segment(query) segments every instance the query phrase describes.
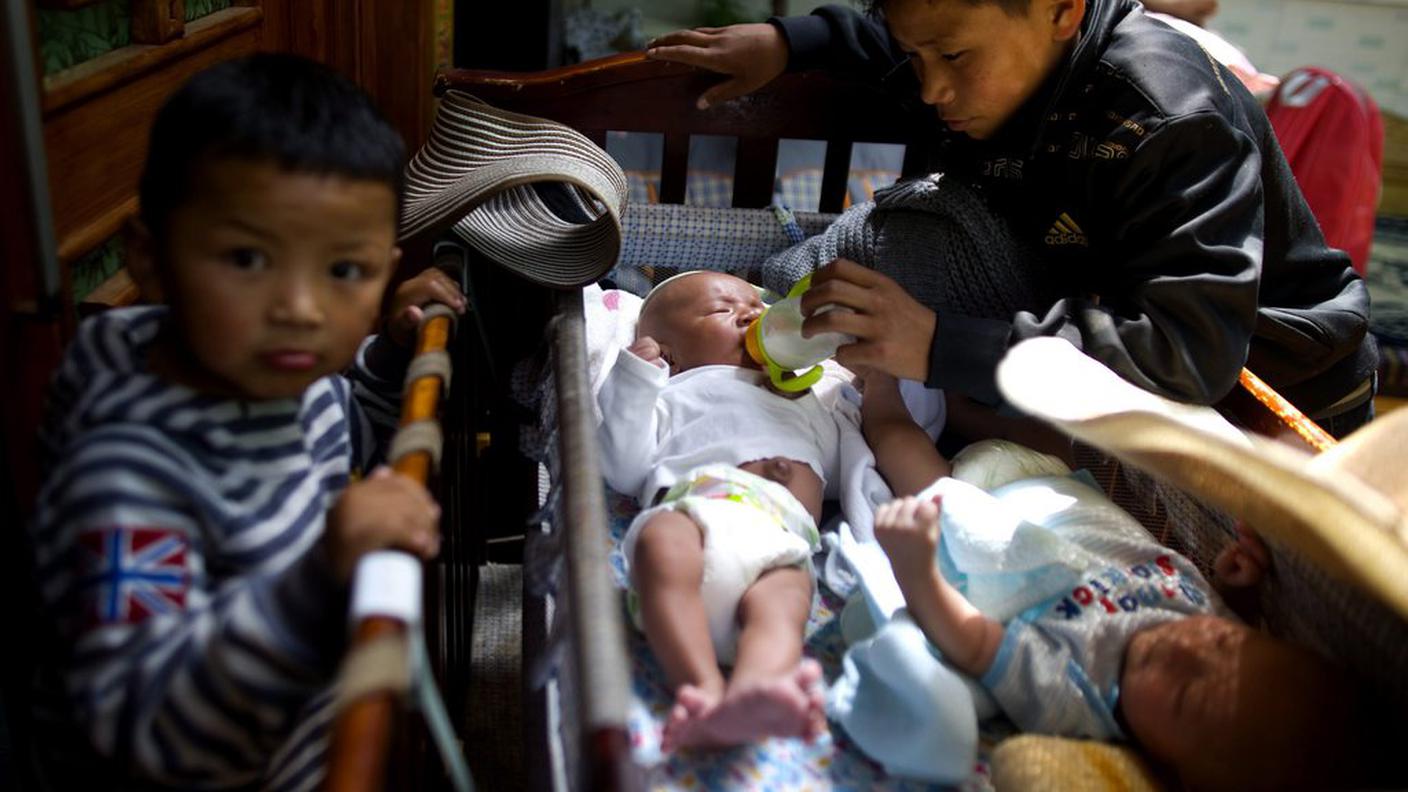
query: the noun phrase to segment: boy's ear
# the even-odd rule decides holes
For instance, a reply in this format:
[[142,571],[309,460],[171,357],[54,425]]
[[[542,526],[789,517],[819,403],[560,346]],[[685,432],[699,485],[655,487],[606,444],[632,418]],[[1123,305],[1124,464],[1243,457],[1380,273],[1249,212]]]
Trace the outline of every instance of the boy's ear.
[[165,301],[157,259],[156,241],[150,231],[139,218],[134,217],[127,223],[127,260],[126,265],[129,275],[139,290],[143,303],[158,304]]
[[1086,0],[1048,0],[1047,10],[1052,27],[1053,39],[1057,41],[1069,41],[1078,35],[1085,17],[1087,5]]

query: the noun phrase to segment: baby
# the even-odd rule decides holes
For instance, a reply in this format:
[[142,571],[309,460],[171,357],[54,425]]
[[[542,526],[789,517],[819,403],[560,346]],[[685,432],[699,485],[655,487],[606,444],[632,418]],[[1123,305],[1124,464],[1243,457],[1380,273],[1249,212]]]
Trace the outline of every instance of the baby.
[[[716,272],[689,272],[660,283],[643,302],[636,339],[617,360],[601,390],[603,466],[608,483],[618,491],[636,495],[645,508],[630,525],[623,543],[633,582],[632,612],[664,668],[677,697],[663,734],[663,747],[722,747],[773,735],[814,738],[825,730],[818,664],[801,658],[803,634],[815,587],[809,558],[819,547],[817,523],[827,482],[836,482],[843,443],[862,443],[858,429],[811,392],[792,399],[767,389],[767,378],[745,353],[745,329],[765,309],[757,289],[740,278]],[[726,680],[718,662],[733,663]]]
[[[874,534],[888,556],[912,619],[950,664],[980,681],[1017,725],[1028,731],[1103,739],[1129,736],[1192,788],[1294,788],[1323,785],[1345,757],[1350,710],[1348,686],[1322,659],[1220,615],[1226,612],[1194,565],[1163,547],[1099,493],[1072,477],[1050,477],[995,486],[993,496],[1009,504],[1035,485],[1076,506],[1044,524],[1079,569],[1073,588],[1003,623],[984,614],[944,574],[959,574],[953,559],[963,549],[940,544],[941,501],[912,496],[950,468],[904,411],[893,379],[867,375],[862,427],[876,454],[878,467],[900,498],[879,508]],[[1266,562],[1265,550],[1252,534],[1244,534],[1215,561],[1216,576],[1227,585],[1243,587],[1256,583]],[[1113,511],[1126,519],[1106,519]]]

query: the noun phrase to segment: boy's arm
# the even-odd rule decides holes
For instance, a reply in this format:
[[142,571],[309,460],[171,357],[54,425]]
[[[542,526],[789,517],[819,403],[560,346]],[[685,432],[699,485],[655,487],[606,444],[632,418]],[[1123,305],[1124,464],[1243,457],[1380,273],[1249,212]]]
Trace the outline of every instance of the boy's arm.
[[207,505],[178,453],[112,433],[105,437],[98,433],[55,469],[39,502],[34,539],[42,590],[71,648],[64,674],[76,718],[97,751],[138,775],[180,787],[239,786],[254,784],[315,693],[327,685],[343,649],[346,594],[315,542],[316,530],[260,536],[261,526],[253,524],[242,538],[247,555],[282,552],[294,558],[278,574],[247,575],[209,564],[201,521]]
[[[1262,159],[1255,141],[1219,117],[1201,114],[1173,119],[1135,145],[1129,163],[1092,188],[1109,197],[1099,202],[1113,211],[1100,235],[1108,240],[1095,262],[1100,293],[1062,299],[1041,315],[1019,313],[1012,324],[1010,344],[1036,336],[1062,336],[1139,387],[1182,401],[1210,404],[1225,396],[1236,384],[1258,320],[1267,208],[1261,179]],[[1334,355],[1333,345],[1326,345],[1289,364],[1288,373],[1316,367],[1315,355]],[[965,355],[964,351],[948,341],[941,326],[935,337],[940,357]],[[1357,280],[1345,266],[1342,272],[1319,271],[1351,288]],[[1365,318],[1345,304],[1343,332]],[[1271,295],[1272,304],[1295,305],[1292,295]],[[1298,294],[1321,293],[1308,279]],[[1308,334],[1339,332],[1330,328],[1305,328]],[[1320,235],[1313,227],[1283,233]],[[1295,261],[1281,261],[1276,266],[1293,268]],[[1323,276],[1305,267],[1307,278]],[[1285,217],[1270,222],[1286,224]]]
[[434,302],[445,304],[461,315],[466,310],[466,301],[453,279],[441,269],[430,267],[399,285],[391,300],[382,332],[369,336],[359,348],[352,366],[346,373],[352,384],[354,406],[351,412],[353,430],[354,460],[363,471],[370,471],[380,462],[391,437],[399,426],[406,371],[412,358],[424,306]]
[[[1235,386],[1257,324],[1266,226],[1260,155],[1254,141],[1219,118],[1197,115],[1179,118],[1131,143],[1131,160],[1088,188],[1109,216],[1090,219],[1086,232],[1102,239],[1087,265],[1101,293],[1066,296],[1039,314],[1020,312],[1009,322],[939,313],[930,353],[929,384],[965,392],[991,404],[1001,402],[992,373],[1009,346],[1031,337],[1060,336],[1144,389],[1182,401],[1205,404],[1216,402]],[[1338,294],[1318,315],[1325,321],[1304,328],[1294,360],[1262,358],[1251,362],[1262,375],[1295,380],[1300,372],[1317,369],[1343,349],[1335,340],[1361,338],[1368,318],[1363,283],[1348,269],[1287,260],[1276,265],[1297,268],[1306,278],[1296,283],[1297,294],[1268,295],[1282,305],[1296,305],[1301,294]],[[1319,233],[1315,226],[1295,227],[1292,217],[1271,218],[1291,243]]]
[[914,495],[941,477],[949,475],[952,466],[939,453],[930,437],[913,419],[901,396],[897,380],[885,374],[871,372],[866,375],[861,414],[864,435],[876,459],[876,465],[896,496]]
[[823,68],[851,76],[897,83],[896,87],[913,86],[914,76],[912,69],[901,68],[908,58],[894,43],[883,23],[842,5],[828,5],[816,9],[808,15],[772,18],[769,22],[778,28],[786,39],[789,55],[787,65],[789,71]]
[[353,447],[353,461],[362,472],[370,471],[382,462],[392,436],[399,425],[404,391],[405,372],[412,355],[410,350],[398,346],[382,333],[369,337],[364,341],[346,375],[351,387],[351,403],[349,407],[349,422]]
[[1004,628],[1000,623],[984,615],[943,578],[935,561],[939,538],[939,504],[910,497],[905,497],[886,504],[877,512],[875,524],[876,537],[889,558],[910,615],[931,643],[957,668],[974,677],[983,677],[992,665],[1004,637]]
[[646,52],[648,58],[684,63],[726,75],[730,78],[709,88],[696,103],[702,109],[755,91],[784,72],[826,67],[853,78],[872,79],[904,95],[912,95],[915,78],[912,70],[902,67],[907,58],[893,43],[883,25],[842,6],[825,6],[806,16],[773,18],[767,23],[736,24],[725,27],[674,31],[651,41]]
[[657,448],[660,417],[657,413],[658,398],[669,377],[668,371],[638,356],[632,350],[642,343],[638,340],[632,347],[622,350],[597,396],[603,417],[599,430],[603,474],[608,484],[620,493],[637,497],[651,471]]

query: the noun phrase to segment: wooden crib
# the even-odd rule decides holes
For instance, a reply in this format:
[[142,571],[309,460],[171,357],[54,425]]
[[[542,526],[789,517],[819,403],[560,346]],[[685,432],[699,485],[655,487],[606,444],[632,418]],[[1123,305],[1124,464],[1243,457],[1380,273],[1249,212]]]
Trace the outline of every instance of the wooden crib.
[[[633,763],[626,714],[631,688],[620,597],[608,576],[606,513],[586,371],[582,293],[544,289],[478,260],[469,262],[469,282],[476,308],[455,346],[456,390],[450,402],[444,486],[448,555],[427,579],[428,631],[433,665],[450,702],[465,701],[476,564],[482,560],[485,536],[526,529],[523,658],[528,729],[527,780],[533,789],[638,789],[643,777]],[[462,90],[501,108],[563,122],[604,146],[609,131],[656,132],[665,138],[659,192],[664,203],[683,203],[691,135],[718,135],[738,138],[732,205],[742,208],[765,207],[772,201],[778,142],[783,137],[827,141],[819,210],[841,211],[854,142],[904,143],[904,175],[925,172],[929,156],[923,140],[906,140],[901,131],[918,128],[903,105],[875,88],[819,73],[787,74],[753,95],[701,112],[693,102],[717,76],[629,54],[542,73],[518,74],[458,70],[439,75],[435,91]],[[1088,452],[1086,460],[1163,541],[1192,555],[1205,569],[1212,556],[1198,557],[1210,531],[1229,530],[1231,521],[1187,497],[1167,507],[1168,488]],[[1296,443],[1325,442],[1312,424],[1244,388],[1220,407],[1241,426]],[[1339,602],[1363,614],[1329,643],[1364,639],[1365,630],[1374,632],[1373,646],[1397,645],[1406,634],[1403,623],[1376,603],[1348,593]],[[429,255],[430,240],[411,240],[407,260]],[[1294,585],[1276,591],[1294,608]],[[1401,682],[1388,694],[1408,701]],[[1285,631],[1304,637],[1304,626]],[[1334,586],[1314,579],[1308,587]]]

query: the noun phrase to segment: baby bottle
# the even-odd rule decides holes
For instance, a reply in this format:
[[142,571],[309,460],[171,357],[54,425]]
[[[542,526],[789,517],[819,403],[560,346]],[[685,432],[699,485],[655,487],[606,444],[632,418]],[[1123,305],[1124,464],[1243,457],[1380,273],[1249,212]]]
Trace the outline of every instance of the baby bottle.
[[[796,283],[785,299],[768,306],[760,316],[751,323],[746,332],[746,348],[753,360],[766,369],[774,387],[784,392],[799,392],[808,389],[820,379],[823,371],[820,362],[833,356],[839,346],[855,341],[855,337],[847,333],[825,332],[806,339],[800,334],[804,317],[800,308],[801,297],[810,286],[811,278],[809,274]],[[849,309],[839,306],[821,307],[818,312]]]

